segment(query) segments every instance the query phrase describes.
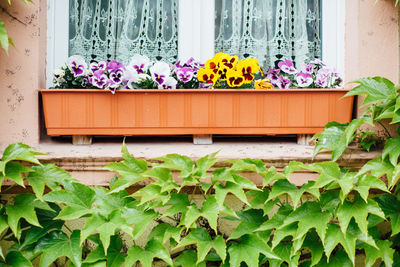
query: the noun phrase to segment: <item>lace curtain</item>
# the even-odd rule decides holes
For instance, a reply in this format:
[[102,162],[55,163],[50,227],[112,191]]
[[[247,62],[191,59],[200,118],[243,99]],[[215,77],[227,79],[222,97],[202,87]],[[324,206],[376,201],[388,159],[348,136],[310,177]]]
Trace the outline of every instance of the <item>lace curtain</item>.
[[70,0],[70,10],[69,55],[80,54],[89,62],[93,60],[114,59],[127,63],[134,53],[148,55],[153,60],[161,60],[169,62],[176,62],[178,53],[178,0]]
[[257,58],[263,67],[275,66],[278,60],[287,58],[295,61],[297,67],[309,59],[321,57],[320,20],[320,0],[216,0],[215,3],[216,12],[215,17],[216,24],[215,33],[215,52],[224,52],[239,55],[240,58],[253,57]]

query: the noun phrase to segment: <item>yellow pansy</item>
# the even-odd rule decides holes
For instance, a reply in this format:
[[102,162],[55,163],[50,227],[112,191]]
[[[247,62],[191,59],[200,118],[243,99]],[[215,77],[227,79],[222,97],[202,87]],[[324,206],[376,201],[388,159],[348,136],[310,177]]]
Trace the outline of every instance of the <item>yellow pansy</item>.
[[214,84],[218,79],[219,78],[217,74],[211,69],[203,69],[203,68],[199,70],[197,74],[198,81],[203,82],[209,84]]
[[242,85],[243,85],[244,81],[244,77],[242,76],[240,71],[232,69],[229,69],[227,72],[227,82],[230,88],[231,87],[238,87]]
[[265,80],[258,79],[260,80],[256,80],[254,84],[255,89],[273,89],[273,86],[269,79],[263,79]]
[[227,57],[221,57],[221,64],[229,68],[229,69],[233,69],[235,67],[239,60],[238,61],[238,56],[232,56],[232,57],[228,55]]
[[237,70],[241,72],[243,77],[244,77],[245,83],[250,83],[254,80],[254,76],[253,74],[259,71],[260,71],[260,67],[258,63],[258,60],[253,58],[248,58],[244,60],[242,60],[240,61],[237,66]]
[[229,69],[230,68],[225,67],[227,66],[223,66],[219,68],[217,73],[219,77],[220,80],[222,81],[226,81],[227,77],[227,73]]

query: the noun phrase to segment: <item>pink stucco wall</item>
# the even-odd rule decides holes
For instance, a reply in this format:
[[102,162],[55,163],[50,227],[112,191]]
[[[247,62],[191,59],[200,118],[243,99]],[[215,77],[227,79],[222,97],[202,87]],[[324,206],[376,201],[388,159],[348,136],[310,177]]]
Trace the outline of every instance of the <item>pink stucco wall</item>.
[[[20,141],[34,146],[40,143],[39,110],[37,88],[45,88],[46,32],[46,0],[34,0],[34,4],[26,5],[20,1],[14,0],[10,8],[6,1],[0,1],[0,16],[5,23],[11,36],[14,40],[16,48],[11,47],[8,56],[0,49],[0,148],[10,143]],[[398,25],[398,12],[394,5],[394,0],[380,0],[376,5],[374,0],[346,0],[345,74],[347,82],[364,76],[379,75],[387,77],[397,83],[399,75],[399,48]],[[1,7],[6,8],[13,18],[3,12]]]

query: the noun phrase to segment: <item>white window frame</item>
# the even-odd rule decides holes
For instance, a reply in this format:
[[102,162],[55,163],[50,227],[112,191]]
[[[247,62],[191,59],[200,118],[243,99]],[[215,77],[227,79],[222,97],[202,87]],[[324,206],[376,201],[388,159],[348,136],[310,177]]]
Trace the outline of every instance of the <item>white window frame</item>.
[[[204,19],[210,14],[214,14],[214,0],[179,0],[179,12],[178,55],[179,59],[184,59],[192,57],[203,62],[210,58],[214,55],[214,19]],[[330,66],[334,66],[344,79],[345,72],[344,60],[345,50],[345,0],[322,0],[322,59]],[[47,59],[46,69],[47,79],[46,83],[49,88],[52,84],[52,71],[57,68],[63,65],[68,57],[69,36],[69,1],[75,0],[47,0]]]

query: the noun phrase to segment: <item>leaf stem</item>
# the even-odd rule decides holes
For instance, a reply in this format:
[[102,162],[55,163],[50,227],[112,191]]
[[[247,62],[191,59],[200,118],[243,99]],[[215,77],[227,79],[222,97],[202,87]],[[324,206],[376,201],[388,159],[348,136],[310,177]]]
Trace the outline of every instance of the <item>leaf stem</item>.
[[376,122],[382,126],[389,137],[389,138],[393,138],[392,137],[389,131],[385,125],[379,121]]

